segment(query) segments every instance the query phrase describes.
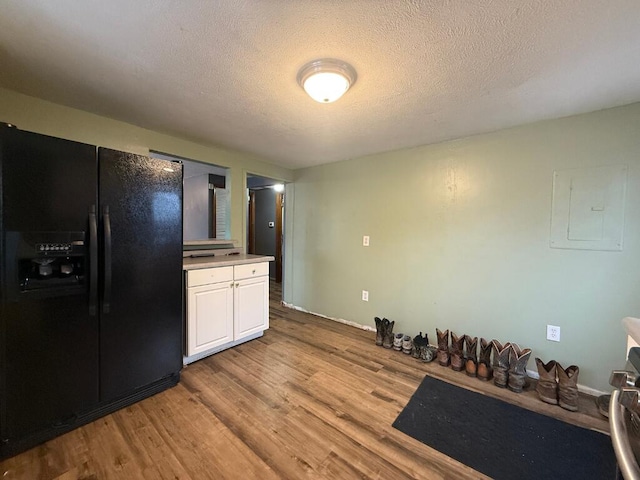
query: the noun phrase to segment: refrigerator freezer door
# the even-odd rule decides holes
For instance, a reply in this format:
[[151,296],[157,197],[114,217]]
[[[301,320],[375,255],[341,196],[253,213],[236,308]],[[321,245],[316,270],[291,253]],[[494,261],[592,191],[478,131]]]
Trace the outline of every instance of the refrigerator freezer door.
[[[182,366],[182,164],[106,149],[99,149],[99,159],[101,234],[103,245],[111,248],[101,251],[102,272],[110,270],[110,279],[103,276],[100,333],[100,401],[110,401],[167,376],[179,372]],[[105,213],[107,209],[110,234],[105,233]],[[105,309],[105,293],[110,307]]]
[[[67,231],[80,234],[87,231],[89,205],[95,204],[97,196],[96,163],[96,147],[26,132],[0,126],[0,156],[2,187],[1,277],[0,346],[0,435],[9,441],[56,424],[73,421],[74,416],[95,405],[98,400],[98,318],[89,316],[87,285],[84,280],[78,280],[74,288],[61,288],[57,282],[72,281],[81,265],[89,265],[84,257],[67,259],[57,251],[57,267],[46,269],[32,268],[39,263],[46,266],[48,260],[33,243],[20,244],[19,240],[35,236],[23,232],[38,232],[40,248],[50,244],[59,250]],[[25,289],[25,269],[30,266],[35,273],[31,281],[41,283],[46,287],[38,291]]]

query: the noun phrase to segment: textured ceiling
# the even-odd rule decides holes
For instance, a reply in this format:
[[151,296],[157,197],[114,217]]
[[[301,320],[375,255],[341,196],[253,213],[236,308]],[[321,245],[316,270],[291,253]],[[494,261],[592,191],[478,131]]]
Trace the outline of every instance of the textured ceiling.
[[[181,137],[257,154],[276,164],[296,168],[450,139],[535,121],[586,112],[640,101],[640,0],[441,0],[437,1],[345,0],[0,0],[0,86],[65,105]],[[350,62],[358,72],[357,84],[334,104],[317,104],[296,83],[297,70],[310,60],[332,56]]]

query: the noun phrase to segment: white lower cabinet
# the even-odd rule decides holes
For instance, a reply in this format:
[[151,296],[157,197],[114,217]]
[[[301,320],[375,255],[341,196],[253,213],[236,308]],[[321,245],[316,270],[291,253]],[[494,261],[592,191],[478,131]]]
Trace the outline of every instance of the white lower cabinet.
[[268,287],[269,289],[268,277],[257,277],[259,278],[241,280],[235,284],[234,299],[234,338],[237,339],[251,335],[258,332],[265,331],[268,327]]
[[186,347],[185,364],[259,336],[268,328],[268,301],[269,293],[268,262],[258,263],[187,271],[186,282],[187,288],[186,317]]
[[206,351],[234,340],[234,303],[233,290],[227,282],[188,288],[188,305],[187,352],[189,356]]

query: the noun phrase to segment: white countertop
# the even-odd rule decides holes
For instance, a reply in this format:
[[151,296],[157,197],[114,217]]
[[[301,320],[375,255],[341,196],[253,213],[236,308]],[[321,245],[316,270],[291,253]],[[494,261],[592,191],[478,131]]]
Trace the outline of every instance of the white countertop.
[[215,256],[201,257],[187,257],[183,258],[183,270],[190,270],[206,268],[228,266],[274,261],[275,257],[271,256],[244,254],[239,254],[213,257]]

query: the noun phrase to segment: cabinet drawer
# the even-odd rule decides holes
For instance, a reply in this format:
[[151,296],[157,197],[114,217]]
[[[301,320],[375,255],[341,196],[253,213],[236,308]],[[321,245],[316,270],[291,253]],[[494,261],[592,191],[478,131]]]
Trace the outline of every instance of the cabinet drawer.
[[269,274],[269,266],[268,262],[263,262],[259,263],[254,263],[250,264],[238,265],[234,266],[234,276],[235,280],[250,278],[267,275]]
[[226,281],[233,281],[233,269],[232,265],[227,267],[221,267],[191,270],[187,271],[187,287],[192,287],[209,284]]

